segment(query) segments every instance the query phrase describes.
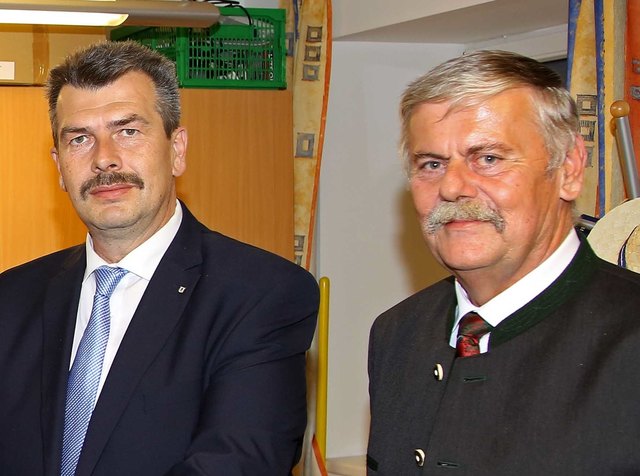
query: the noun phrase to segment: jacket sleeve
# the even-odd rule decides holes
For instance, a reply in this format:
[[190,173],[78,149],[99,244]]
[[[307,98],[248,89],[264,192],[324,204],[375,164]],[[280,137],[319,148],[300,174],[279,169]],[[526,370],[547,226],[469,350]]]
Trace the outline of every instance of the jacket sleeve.
[[224,334],[224,339],[212,343],[207,355],[207,373],[198,426],[183,461],[172,468],[168,475],[238,476],[242,475],[267,476],[289,475],[300,456],[306,421],[306,395],[305,354],[310,345],[315,329],[318,306],[318,288],[315,279],[309,274],[297,268],[284,276],[276,276],[268,288],[245,299]]

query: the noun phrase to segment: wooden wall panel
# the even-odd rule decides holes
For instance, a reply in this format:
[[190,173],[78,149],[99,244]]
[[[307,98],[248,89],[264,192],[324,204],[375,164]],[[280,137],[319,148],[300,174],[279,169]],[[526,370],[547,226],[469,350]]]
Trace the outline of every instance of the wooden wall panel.
[[[198,218],[211,228],[293,259],[293,181],[291,142],[291,97],[288,91],[261,91],[183,90],[184,117],[183,122],[189,131],[188,166],[186,174],[177,181],[179,194]],[[0,271],[34,258],[83,241],[87,231],[75,214],[65,193],[59,189],[56,168],[48,153],[52,144],[43,90],[39,87],[0,87],[0,143],[3,147],[3,170],[0,176]]]
[[3,149],[2,157],[3,165],[0,177],[0,271],[7,268],[58,249],[76,244],[84,239],[86,230],[75,214],[64,192],[59,187],[56,168],[49,154],[52,143],[45,98],[41,87],[0,87],[0,143]]
[[196,215],[213,229],[293,259],[293,170],[292,147],[292,100],[290,91],[216,90],[182,89],[183,123],[188,127],[189,137],[186,174],[178,180],[178,192]]

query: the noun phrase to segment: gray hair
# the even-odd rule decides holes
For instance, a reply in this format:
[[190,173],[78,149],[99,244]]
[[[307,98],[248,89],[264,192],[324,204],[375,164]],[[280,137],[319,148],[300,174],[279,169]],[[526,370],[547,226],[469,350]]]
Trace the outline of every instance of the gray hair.
[[122,42],[101,42],[78,51],[67,57],[65,61],[50,71],[46,87],[46,91],[49,107],[49,114],[53,135],[54,145],[58,146],[57,128],[58,130],[57,103],[61,89],[66,85],[84,89],[97,89],[110,84],[129,72],[141,72],[147,75],[155,85],[156,93],[156,108],[162,119],[165,132],[168,138],[180,123],[180,101],[175,64],[164,56],[134,41],[124,41]]
[[537,111],[537,122],[544,140],[549,157],[548,171],[561,166],[567,154],[574,145],[576,136],[579,132],[579,120],[576,104],[562,84],[560,76],[550,69],[536,60],[510,52],[500,51],[477,51],[448,61],[436,67],[411,83],[405,91],[401,99],[400,111],[402,123],[400,150],[408,173],[411,164],[408,150],[409,124],[416,107],[424,103],[450,102],[449,112],[477,105],[507,90],[518,88],[529,88],[532,92],[532,104]]

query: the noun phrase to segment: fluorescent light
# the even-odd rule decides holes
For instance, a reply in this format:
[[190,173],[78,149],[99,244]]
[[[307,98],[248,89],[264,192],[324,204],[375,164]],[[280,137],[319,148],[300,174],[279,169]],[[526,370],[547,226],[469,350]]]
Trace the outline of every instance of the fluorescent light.
[[185,0],[25,0],[0,1],[0,23],[105,26],[130,25],[153,26],[209,27],[218,21],[220,11],[214,5],[204,2]]
[[86,12],[45,11],[39,10],[0,10],[0,23],[17,24],[39,24],[62,25],[93,26],[119,26],[126,20],[129,15],[125,14],[92,13]]

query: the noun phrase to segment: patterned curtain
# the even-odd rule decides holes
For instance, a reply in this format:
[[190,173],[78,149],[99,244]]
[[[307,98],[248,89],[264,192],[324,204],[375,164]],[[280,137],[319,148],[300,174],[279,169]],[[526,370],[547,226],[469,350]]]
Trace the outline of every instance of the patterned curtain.
[[633,137],[633,143],[638,170],[640,170],[640,127],[640,0],[627,0],[625,63],[625,99],[630,105],[630,110],[629,119]]
[[588,152],[588,163],[583,191],[577,202],[577,212],[599,218],[624,200],[624,186],[615,138],[611,128],[612,118],[609,108],[614,101],[624,98],[624,35],[626,23],[626,2],[618,0],[570,0],[569,8],[568,73],[568,86],[579,107],[581,129]]
[[[314,228],[329,88],[331,57],[331,0],[280,0],[280,7],[287,9],[287,83],[293,94],[294,204],[294,251],[295,261],[306,269],[310,269],[312,261]],[[325,445],[326,427],[316,423],[316,415],[326,419],[326,398],[320,399],[325,402],[324,408],[316,408],[316,385],[318,369],[318,341],[317,336],[307,357],[309,415],[302,460],[294,472],[294,476],[326,476],[325,462]]]
[[294,230],[295,234],[294,247],[296,262],[309,270],[311,263],[316,204],[319,176],[323,145],[330,75],[331,53],[331,0],[280,0],[280,7],[287,9],[287,60],[288,74],[287,83],[293,92],[293,113],[294,129],[293,133],[294,157]]

